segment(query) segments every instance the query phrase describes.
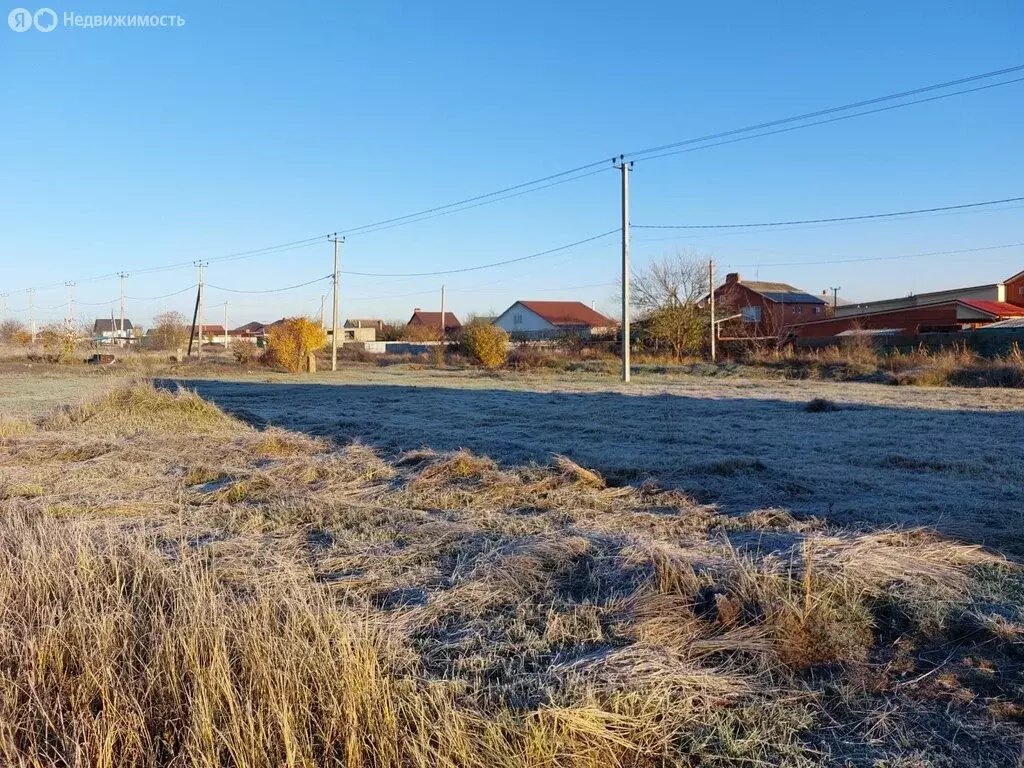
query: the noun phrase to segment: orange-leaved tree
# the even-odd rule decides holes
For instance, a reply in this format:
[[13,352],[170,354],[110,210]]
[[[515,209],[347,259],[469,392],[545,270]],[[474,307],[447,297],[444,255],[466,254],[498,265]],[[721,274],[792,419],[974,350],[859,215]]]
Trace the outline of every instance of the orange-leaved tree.
[[499,368],[507,363],[508,355],[509,334],[503,329],[484,321],[471,321],[462,328],[460,337],[464,350],[474,360],[489,369]]
[[279,365],[293,374],[301,371],[307,356],[314,353],[326,344],[327,334],[319,324],[305,317],[293,317],[286,319],[270,328],[267,333],[267,352],[262,359],[269,365]]

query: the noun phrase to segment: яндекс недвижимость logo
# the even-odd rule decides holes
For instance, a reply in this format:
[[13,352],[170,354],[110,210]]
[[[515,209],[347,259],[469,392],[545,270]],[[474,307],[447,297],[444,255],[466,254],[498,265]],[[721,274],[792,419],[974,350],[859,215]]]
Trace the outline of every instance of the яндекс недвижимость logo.
[[[96,14],[79,14],[72,11],[63,11],[63,28],[70,29],[116,28],[179,28],[184,26],[185,18],[177,14],[134,14],[130,15]],[[41,32],[50,32],[57,28],[61,20],[56,11],[51,8],[41,8],[33,12],[28,9],[18,7],[8,13],[8,25],[14,32],[25,32],[33,28]]]
[[49,8],[42,8],[34,12],[24,8],[14,8],[8,15],[8,25],[13,31],[20,32],[27,31],[33,27],[39,31],[44,32],[51,32],[57,27],[58,19],[56,12]]

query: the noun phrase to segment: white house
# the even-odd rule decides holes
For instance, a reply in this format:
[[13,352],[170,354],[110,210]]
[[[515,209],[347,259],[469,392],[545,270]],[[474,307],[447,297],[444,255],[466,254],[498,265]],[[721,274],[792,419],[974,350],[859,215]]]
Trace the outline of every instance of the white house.
[[125,319],[122,328],[120,319],[112,319],[100,318],[95,320],[93,328],[93,338],[95,342],[105,344],[122,344],[129,343],[138,338],[138,333],[129,319]]
[[517,301],[494,320],[493,325],[501,327],[514,338],[525,339],[544,339],[557,338],[568,334],[586,337],[608,333],[614,330],[616,323],[583,303],[575,301]]

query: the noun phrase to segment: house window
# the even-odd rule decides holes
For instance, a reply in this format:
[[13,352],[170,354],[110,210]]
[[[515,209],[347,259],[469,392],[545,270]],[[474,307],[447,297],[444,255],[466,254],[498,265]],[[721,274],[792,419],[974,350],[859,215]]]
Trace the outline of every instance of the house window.
[[761,321],[761,306],[747,306],[742,308],[743,322],[756,323]]
[[1024,296],[1024,286],[1020,286],[1018,290],[1020,296]]
[[813,313],[817,315],[820,315],[822,311],[822,307],[815,305],[813,309]]
[[514,325],[521,325],[523,322],[522,313],[514,313],[513,317],[513,321]]

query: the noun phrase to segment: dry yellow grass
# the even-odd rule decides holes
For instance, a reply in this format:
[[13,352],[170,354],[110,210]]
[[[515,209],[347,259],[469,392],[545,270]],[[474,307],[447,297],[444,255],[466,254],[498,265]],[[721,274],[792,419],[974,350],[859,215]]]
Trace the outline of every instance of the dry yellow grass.
[[[610,486],[601,476],[560,456],[550,466],[503,467],[470,453],[415,452],[388,459],[361,445],[340,446],[279,430],[255,431],[188,393],[171,394],[140,383],[73,411],[60,412],[0,442],[0,754],[8,764],[32,766],[665,766],[821,765],[840,760],[893,762],[911,757],[1005,765],[1021,736],[1010,706],[996,706],[1021,684],[1019,666],[1003,665],[999,685],[974,698],[965,658],[993,664],[1018,652],[1024,580],[997,555],[918,531],[844,532],[773,509],[731,518],[671,490]],[[955,706],[937,690],[932,647],[949,657],[941,684],[958,696]],[[899,728],[879,725],[894,707],[906,713]],[[956,727],[958,744],[941,732]]]

